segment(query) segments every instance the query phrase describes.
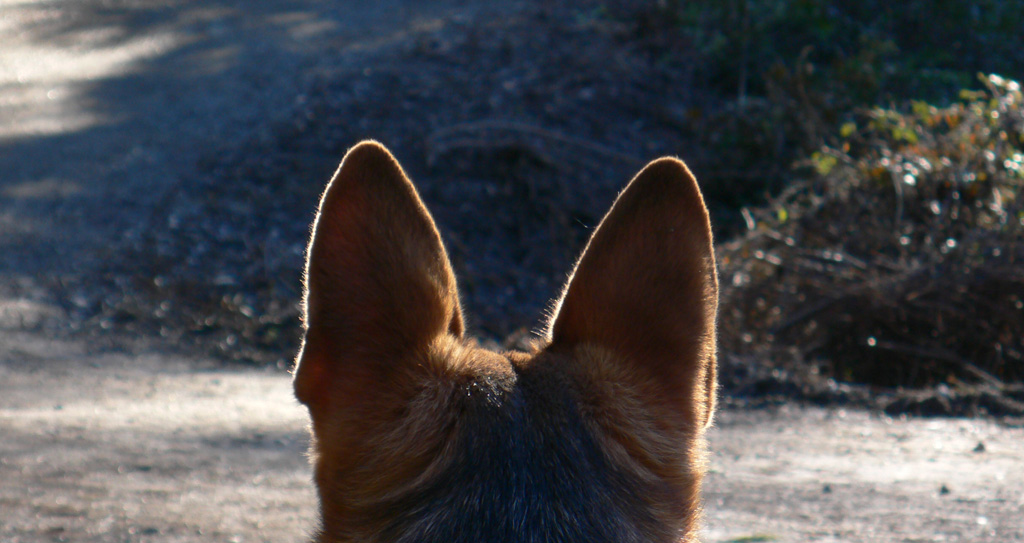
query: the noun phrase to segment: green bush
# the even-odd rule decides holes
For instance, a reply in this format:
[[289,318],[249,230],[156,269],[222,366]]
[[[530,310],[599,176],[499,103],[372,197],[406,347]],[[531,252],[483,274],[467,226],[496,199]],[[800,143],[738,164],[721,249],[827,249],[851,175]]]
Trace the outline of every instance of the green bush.
[[938,100],[951,89],[970,84],[970,74],[977,70],[1011,74],[1024,64],[1024,51],[1019,47],[1020,21],[1024,20],[1024,2],[1013,0],[907,0],[900,2],[869,0],[854,2],[834,0],[664,0],[650,3],[638,11],[642,30],[672,28],[679,34],[678,41],[686,44],[707,61],[704,67],[710,81],[719,84],[720,91],[763,96],[766,92],[764,75],[778,62],[792,68],[798,59],[813,65],[816,73],[823,77],[858,79],[864,85],[848,89],[870,104],[890,96],[914,96]]
[[942,106],[949,105],[957,90],[972,85],[975,72],[1001,73],[1013,78],[1024,77],[1024,48],[1020,47],[1020,21],[1024,20],[1024,2],[1017,0],[925,0],[848,2],[835,0],[661,0],[655,1],[602,3],[602,15],[631,23],[634,30],[628,47],[647,48],[652,56],[682,72],[692,73],[694,94],[703,98],[690,106],[688,128],[694,143],[681,150],[705,182],[722,232],[731,234],[738,223],[734,209],[763,202],[766,195],[779,193],[789,183],[791,164],[824,145],[839,145],[839,130],[855,109],[916,99]]
[[748,233],[720,250],[723,285],[722,346],[725,351],[760,354],[776,363],[807,362],[827,376],[841,380],[888,386],[983,382],[993,384],[1024,381],[1024,100],[1019,83],[993,75],[982,78],[985,90],[961,92],[960,100],[942,108],[919,101],[899,109],[873,108],[860,111],[840,127],[833,146],[824,147],[805,162],[808,180],[791,185],[768,208],[744,211]]

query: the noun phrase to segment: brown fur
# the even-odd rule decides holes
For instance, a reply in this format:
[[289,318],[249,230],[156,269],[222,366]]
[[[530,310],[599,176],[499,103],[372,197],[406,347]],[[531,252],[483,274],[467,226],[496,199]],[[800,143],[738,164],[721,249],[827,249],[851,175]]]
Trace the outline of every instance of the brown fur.
[[694,541],[698,525],[700,480],[705,469],[703,432],[711,420],[715,399],[715,326],[717,286],[709,220],[695,180],[680,160],[665,158],[651,163],[627,186],[592,237],[558,303],[548,334],[532,352],[490,353],[464,337],[455,279],[435,224],[399,165],[382,145],[364,141],[349,152],[323,195],[308,252],[305,306],[305,336],[295,372],[295,394],[311,411],[313,439],[311,450],[321,507],[319,542],[459,540],[585,541],[603,538],[627,541]]

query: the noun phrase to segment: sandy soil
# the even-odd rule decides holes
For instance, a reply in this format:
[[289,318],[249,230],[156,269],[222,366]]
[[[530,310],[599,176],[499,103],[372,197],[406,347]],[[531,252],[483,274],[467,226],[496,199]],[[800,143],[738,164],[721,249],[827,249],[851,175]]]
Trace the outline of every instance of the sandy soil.
[[0,366],[0,528],[0,541],[299,541],[313,520],[315,502],[303,453],[306,446],[304,410],[290,396],[288,376],[278,373],[238,372],[210,369],[162,356],[92,355],[75,346],[20,336],[17,346],[8,346]]
[[[54,342],[29,335],[13,335],[0,353],[0,540],[8,542],[98,541],[302,541],[315,520],[315,499],[304,454],[306,413],[291,396],[289,376],[280,372],[217,369],[214,364],[153,354],[91,353],[74,344]],[[1024,447],[1024,430],[980,420],[897,420],[838,410],[784,408],[774,412],[725,410],[711,434],[713,468],[706,485],[707,541],[859,542],[1024,541]]]

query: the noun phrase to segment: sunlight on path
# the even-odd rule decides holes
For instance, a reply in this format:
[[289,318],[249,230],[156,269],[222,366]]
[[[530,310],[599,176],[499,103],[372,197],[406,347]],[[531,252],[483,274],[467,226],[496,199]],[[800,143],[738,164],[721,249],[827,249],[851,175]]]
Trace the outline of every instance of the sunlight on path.
[[314,524],[315,500],[305,455],[307,416],[292,396],[289,375],[256,371],[196,371],[167,356],[90,355],[59,344],[47,346],[38,343],[4,350],[0,364],[0,487],[0,541],[51,541],[62,536],[77,541],[145,540],[176,541],[302,541]]
[[1024,427],[1005,427],[985,419],[892,419],[857,411],[786,408],[776,413],[725,411],[711,433],[712,471],[705,487],[709,541],[922,542],[963,541],[1024,541],[1024,522],[1019,514],[1024,506]]
[[126,40],[116,39],[116,27],[94,27],[44,42],[36,38],[27,28],[61,18],[61,9],[52,7],[52,2],[22,1],[0,3],[0,121],[0,142],[19,137],[49,135],[79,130],[110,121],[83,99],[92,82],[103,78],[131,73],[137,64],[168,52],[180,44],[183,38],[171,32],[160,31]]
[[[94,354],[77,346],[26,336],[0,345],[0,486],[0,541],[40,542],[69,537],[76,541],[302,541],[314,524],[316,502],[305,456],[307,415],[292,397],[290,377],[280,372],[210,369],[211,364],[159,355]],[[705,486],[707,541],[865,542],[1024,541],[1019,512],[1024,506],[1024,428],[1003,426],[989,420],[881,418],[854,411],[787,408],[775,412],[726,410],[711,433],[712,469]]]

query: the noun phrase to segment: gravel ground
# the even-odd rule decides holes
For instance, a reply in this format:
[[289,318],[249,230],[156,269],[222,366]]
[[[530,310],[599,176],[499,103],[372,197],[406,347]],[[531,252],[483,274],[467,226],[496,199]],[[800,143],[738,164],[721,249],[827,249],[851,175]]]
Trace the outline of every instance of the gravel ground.
[[[98,542],[302,541],[315,520],[315,497],[304,452],[307,442],[305,410],[292,398],[290,378],[277,371],[225,368],[222,362],[147,354],[90,353],[77,344],[18,335],[17,345],[0,348],[0,507],[0,541],[26,543],[65,541]],[[1023,427],[1010,427],[985,420],[888,418],[851,410],[785,408],[756,410],[725,408],[711,433],[712,470],[705,486],[707,542],[753,541],[878,543],[1024,541],[1020,510],[1024,506]]]

